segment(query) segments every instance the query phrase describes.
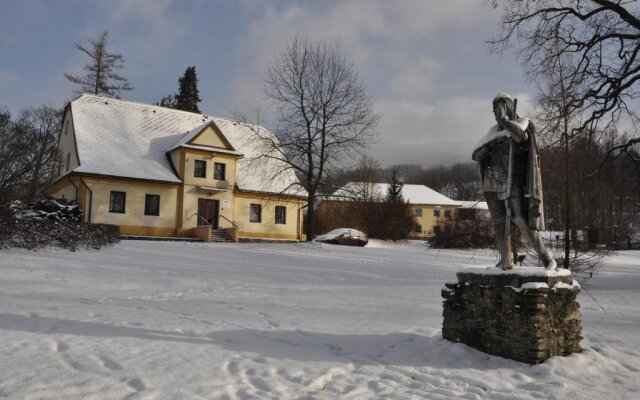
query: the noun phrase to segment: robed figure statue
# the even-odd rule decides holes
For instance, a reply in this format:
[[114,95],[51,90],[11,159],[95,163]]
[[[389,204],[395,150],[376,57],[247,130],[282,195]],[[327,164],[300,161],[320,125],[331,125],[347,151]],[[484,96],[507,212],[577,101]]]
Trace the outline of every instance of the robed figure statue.
[[542,186],[540,171],[537,139],[534,125],[529,119],[517,117],[516,111],[516,102],[507,94],[499,94],[493,101],[493,111],[497,122],[477,144],[472,155],[473,160],[478,162],[481,170],[482,187],[494,225],[500,258],[497,267],[505,270],[514,268],[514,261],[512,256],[510,236],[512,232],[511,225],[515,225],[532,246],[545,268],[554,270],[557,266],[555,260],[549,254],[538,231],[544,230],[544,220]]

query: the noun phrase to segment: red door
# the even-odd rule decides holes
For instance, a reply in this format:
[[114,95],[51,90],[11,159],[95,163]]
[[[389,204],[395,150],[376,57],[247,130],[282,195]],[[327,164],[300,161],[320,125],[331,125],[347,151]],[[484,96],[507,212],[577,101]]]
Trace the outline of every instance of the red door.
[[198,199],[198,218],[197,225],[199,226],[208,224],[212,226],[213,229],[218,229],[219,209],[219,200],[202,199]]

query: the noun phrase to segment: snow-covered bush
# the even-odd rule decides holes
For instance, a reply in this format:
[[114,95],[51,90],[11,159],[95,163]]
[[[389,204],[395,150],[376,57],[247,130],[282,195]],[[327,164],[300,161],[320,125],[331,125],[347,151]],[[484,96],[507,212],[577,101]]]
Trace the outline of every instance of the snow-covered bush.
[[15,215],[17,219],[46,219],[54,221],[82,221],[82,212],[78,204],[71,202],[66,202],[63,200],[43,199],[35,202],[26,207],[20,205],[14,206],[16,213]]
[[0,248],[15,247],[31,249],[36,249],[50,245],[59,246],[74,251],[80,247],[98,249],[104,246],[119,242],[119,231],[117,226],[98,224],[89,224],[82,221],[82,213],[78,205],[50,200],[41,200],[28,207],[20,206],[0,209]]

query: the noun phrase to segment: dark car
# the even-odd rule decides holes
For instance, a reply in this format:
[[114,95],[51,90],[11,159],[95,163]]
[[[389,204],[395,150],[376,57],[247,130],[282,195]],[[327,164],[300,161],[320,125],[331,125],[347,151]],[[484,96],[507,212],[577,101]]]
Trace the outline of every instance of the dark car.
[[368,238],[366,234],[358,230],[350,228],[339,228],[322,235],[318,235],[315,239],[316,242],[320,242],[333,244],[364,247],[368,242]]

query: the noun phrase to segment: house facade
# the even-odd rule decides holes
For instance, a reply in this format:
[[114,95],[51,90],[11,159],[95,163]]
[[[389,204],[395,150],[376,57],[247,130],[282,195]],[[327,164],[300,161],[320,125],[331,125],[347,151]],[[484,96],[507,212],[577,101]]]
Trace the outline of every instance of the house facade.
[[252,131],[261,128],[210,116],[88,94],[84,94],[66,106],[59,146],[62,159],[57,179],[46,190],[51,197],[77,201],[83,209],[86,222],[118,225],[122,235],[207,238],[212,229],[224,229],[235,239],[273,239],[302,240],[302,223],[301,210],[306,200],[300,193],[292,192],[298,180],[293,173],[280,173],[283,169],[277,160],[256,157],[259,152]]
[[[436,226],[447,218],[456,218],[460,202],[449,198],[423,185],[405,184],[401,186],[403,199],[408,203],[415,217],[416,223],[410,236],[414,238],[420,238],[432,236]],[[389,184],[383,183],[349,182],[338,190],[325,201],[321,202],[317,207],[322,208],[340,207],[341,203],[353,201],[382,201],[386,196]]]

